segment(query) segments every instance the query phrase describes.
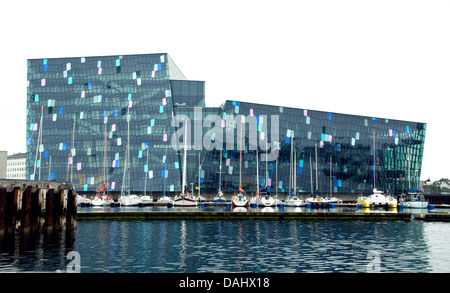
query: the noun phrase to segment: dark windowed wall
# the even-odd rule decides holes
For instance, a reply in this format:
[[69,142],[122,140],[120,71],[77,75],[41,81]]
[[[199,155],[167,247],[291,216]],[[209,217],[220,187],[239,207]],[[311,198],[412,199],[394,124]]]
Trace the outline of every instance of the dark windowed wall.
[[[271,115],[279,115],[279,151],[278,162],[274,160],[266,163],[259,159],[259,187],[269,184],[273,193],[278,185],[279,192],[288,192],[290,184],[290,144],[293,139],[293,148],[296,153],[296,165],[297,187],[300,192],[311,192],[311,169],[312,171],[312,191],[316,189],[315,148],[317,144],[318,182],[319,193],[330,193],[330,178],[332,193],[370,193],[373,187],[373,136],[375,132],[375,156],[376,188],[399,194],[408,184],[408,177],[414,187],[420,176],[426,128],[426,124],[420,123],[308,110],[231,101],[226,101],[223,107],[223,112],[231,116],[236,115],[263,117],[258,119],[257,128],[259,139],[262,133],[267,132],[269,145],[275,138],[271,138]],[[233,150],[227,150],[227,143],[223,155],[223,190],[230,192],[236,191],[239,184],[239,159],[238,142],[235,138]],[[256,151],[249,150],[249,143],[255,144],[255,141],[249,142],[248,124],[246,124],[245,139],[242,162],[242,185],[247,191],[254,192],[256,188]],[[210,177],[206,179],[204,189],[217,190],[218,168],[215,164],[210,170],[205,171]],[[206,162],[217,161],[218,151],[205,153]],[[264,142],[259,140],[258,149],[261,154],[265,152]],[[267,167],[268,178],[265,177]]]
[[[220,128],[224,140],[222,158],[222,189],[226,192],[236,192],[239,184],[239,141],[237,137],[236,114],[255,119],[258,143],[249,136],[249,123],[246,123],[242,155],[242,184],[248,193],[256,190],[256,151],[249,146],[258,145],[260,154],[265,152],[263,136],[272,142],[276,140],[271,131],[271,114],[279,117],[278,159],[267,162],[268,178],[266,178],[266,163],[259,160],[259,186],[270,185],[271,191],[288,192],[290,184],[289,179],[291,140],[297,157],[296,164],[297,187],[303,192],[311,192],[311,168],[313,172],[313,185],[315,190],[315,144],[318,152],[318,184],[320,193],[328,193],[331,185],[333,193],[370,193],[373,180],[373,160],[372,145],[374,131],[376,147],[375,162],[377,188],[399,194],[407,185],[408,177],[414,184],[420,176],[426,128],[426,123],[411,122],[232,101],[227,101],[219,108],[205,108],[205,86],[203,81],[188,81],[167,54],[133,55],[43,59],[28,60],[27,121],[27,179],[38,178],[62,181],[72,180],[78,191],[95,191],[107,181],[104,174],[105,142],[105,125],[107,130],[107,168],[109,188],[114,191],[120,191],[123,185],[126,146],[129,145],[130,189],[141,193],[144,188],[144,176],[148,176],[147,191],[162,191],[164,182],[164,191],[180,191],[183,150],[177,151],[172,148],[171,139],[178,127],[171,127],[172,116],[183,114],[191,119],[191,146],[205,143],[204,137],[212,126],[204,127],[200,136],[195,136],[195,125],[209,115],[221,117]],[[218,189],[220,153],[219,149],[207,150],[189,149],[187,159],[187,181],[197,186],[199,153],[201,165],[200,178],[202,191],[214,192]],[[43,108],[42,141],[38,144],[41,108]],[[128,109],[130,114],[130,130],[128,143],[127,118]],[[230,132],[234,139],[232,143],[225,139]],[[216,145],[218,141],[211,137],[209,143]],[[167,157],[164,173],[163,157],[166,153]],[[75,135],[73,140],[73,124],[75,118]],[[147,145],[149,152],[147,164]],[[330,174],[330,157],[332,169]]]
[[[130,169],[130,185],[132,190],[144,190],[144,177],[148,173],[147,190],[161,190],[163,183],[163,156],[167,153],[165,190],[180,190],[180,164],[177,153],[171,146],[170,140],[172,135],[171,122],[173,114],[173,104],[170,78],[169,58],[167,54],[149,54],[142,55],[108,56],[72,58],[38,59],[28,60],[27,123],[27,178],[33,178],[33,170],[36,162],[36,170],[35,179],[65,181],[71,178],[77,189],[83,191],[94,191],[107,182],[104,175],[105,139],[105,125],[107,130],[107,164],[109,188],[114,191],[121,191],[126,158],[125,154],[126,146],[129,145],[130,159],[127,163]],[[36,151],[40,120],[41,107],[43,107],[43,137],[36,160]],[[73,123],[75,118],[75,131],[74,146],[72,151]],[[129,128],[129,142],[128,135],[127,114],[128,110],[130,115]],[[146,146],[150,147],[147,166]]]

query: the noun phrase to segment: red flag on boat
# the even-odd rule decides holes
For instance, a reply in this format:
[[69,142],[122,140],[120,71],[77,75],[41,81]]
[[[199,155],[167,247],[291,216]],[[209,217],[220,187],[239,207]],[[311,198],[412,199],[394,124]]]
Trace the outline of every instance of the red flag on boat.
[[238,192],[244,192],[244,191],[240,185],[238,190],[240,191]]
[[96,191],[105,191],[105,184],[101,187],[103,188],[101,188]]

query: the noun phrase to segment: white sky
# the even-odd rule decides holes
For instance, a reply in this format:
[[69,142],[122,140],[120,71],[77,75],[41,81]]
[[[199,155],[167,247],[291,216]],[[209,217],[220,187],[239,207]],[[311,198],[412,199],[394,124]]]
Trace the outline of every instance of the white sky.
[[450,155],[448,155],[450,143],[449,107],[447,101],[450,96],[450,0],[294,0],[260,1],[245,0],[213,1],[209,0],[111,1],[80,0],[74,1],[1,1],[0,8],[1,64],[0,73],[0,150],[7,150],[9,154],[25,151],[26,79],[26,59],[155,53],[168,53],[188,79],[206,81],[206,106],[217,106],[227,99],[394,119],[423,122],[427,123],[422,179],[449,178]]

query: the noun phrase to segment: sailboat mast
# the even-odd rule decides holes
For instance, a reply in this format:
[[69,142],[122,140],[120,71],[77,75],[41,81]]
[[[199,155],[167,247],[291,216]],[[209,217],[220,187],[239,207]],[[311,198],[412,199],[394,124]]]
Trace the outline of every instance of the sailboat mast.
[[317,151],[317,144],[315,144],[315,169],[316,175],[315,173],[316,179],[316,191],[318,194],[318,166]]
[[72,141],[71,154],[72,162],[70,172],[70,180],[71,184],[73,180],[73,168],[74,162],[73,158],[75,151],[74,147],[75,133],[76,113],[75,115],[74,113],[73,128]]
[[51,154],[49,157],[49,168],[48,177],[48,181],[52,180],[51,179]]
[[163,158],[164,162],[164,170],[163,185],[163,195],[162,195],[164,198],[165,194],[165,186],[166,170],[166,165],[167,155],[166,152]]
[[239,169],[239,187],[241,188],[242,184],[241,186],[241,169],[242,153],[242,127],[243,129],[242,122],[242,118],[240,124],[241,122],[240,137],[240,152]]
[[182,180],[182,189],[181,193],[184,194],[184,192],[186,184],[186,171],[187,153],[187,120],[185,120],[184,127],[185,127],[184,140],[184,155]]
[[258,149],[256,149],[256,194],[258,197],[259,193],[259,166],[258,153]]
[[[38,135],[36,151],[34,168],[33,175],[33,180],[36,180],[36,169],[38,152],[40,151],[40,145],[42,138],[41,132],[42,132],[43,111],[43,105],[41,108],[41,115],[40,119]],[[40,171],[41,167],[39,165],[39,180],[40,178]],[[40,163],[40,158],[39,161]],[[40,157],[41,159],[41,156]]]
[[276,172],[276,198],[278,195],[278,174],[277,170],[278,166],[277,168],[278,164],[278,158],[277,158],[275,166]]
[[201,184],[200,180],[201,182],[200,177],[201,168],[200,161],[201,161],[200,158],[200,152],[199,155],[199,163],[198,178],[198,197],[200,197],[200,182]]
[[313,188],[313,177],[312,168],[312,164],[311,153],[310,156],[310,180],[311,190],[311,194],[313,194],[314,193]]
[[220,154],[220,166],[219,171],[220,169],[219,174],[219,195],[221,191],[222,180],[221,178],[222,168],[222,149],[221,147]]
[[107,126],[105,123],[104,140],[104,155],[103,170],[103,174],[105,182],[105,189],[103,192],[103,194],[105,194],[108,187],[108,183],[107,166]]
[[296,158],[296,151],[294,151],[294,159],[293,176],[293,194],[295,197],[296,193],[296,180],[297,176],[296,169],[297,171],[296,161],[297,163]]
[[146,159],[147,171],[145,173],[144,189],[144,196],[146,196],[147,181],[148,173],[148,160],[149,146],[146,145],[147,150]]
[[131,190],[130,181],[130,168],[131,162],[129,162],[130,158],[130,145],[129,130],[130,118],[129,109],[130,109],[128,106],[127,111],[127,160],[128,162],[127,167],[127,192],[129,196],[130,194],[130,188]]
[[267,157],[268,159],[267,150],[268,152],[267,143],[268,137],[267,135],[265,136],[266,150],[265,171],[265,188],[267,188],[268,184],[268,177],[269,179],[268,172],[268,162]]
[[375,161],[376,157],[375,150],[375,131],[373,131],[373,190],[375,190],[376,175],[375,168]]
[[332,158],[330,155],[330,198],[332,195]]
[[289,193],[292,193],[293,181],[293,176],[292,172],[293,166],[292,168],[293,160],[293,142],[291,137],[290,144],[290,161],[289,165],[290,169],[289,174]]

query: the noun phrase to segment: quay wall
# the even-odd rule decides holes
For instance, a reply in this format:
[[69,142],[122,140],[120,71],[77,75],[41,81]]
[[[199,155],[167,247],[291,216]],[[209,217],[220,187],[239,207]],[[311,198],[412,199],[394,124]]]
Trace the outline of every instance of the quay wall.
[[76,203],[76,193],[71,184],[59,182],[16,180],[0,179],[0,236],[6,233],[14,233],[17,229],[21,232],[26,233],[41,231],[51,232],[63,229],[76,229],[76,223],[77,208]]

